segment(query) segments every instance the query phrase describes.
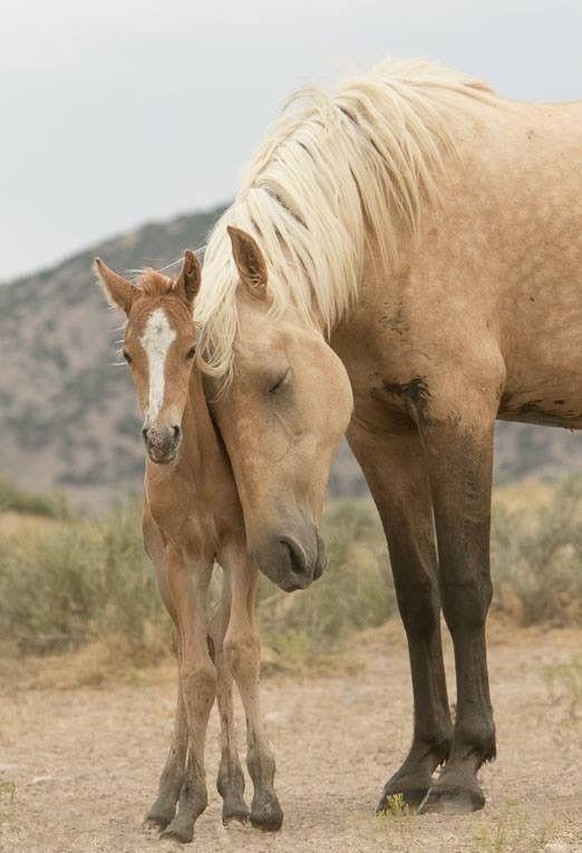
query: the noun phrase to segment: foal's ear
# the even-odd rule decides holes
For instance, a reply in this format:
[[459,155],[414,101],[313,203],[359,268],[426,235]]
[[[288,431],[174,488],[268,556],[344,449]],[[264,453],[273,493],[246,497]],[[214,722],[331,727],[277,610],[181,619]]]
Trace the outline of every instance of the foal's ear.
[[229,225],[227,229],[231,240],[234,260],[241,279],[248,291],[255,299],[264,300],[267,296],[267,269],[265,260],[261,250],[254,239],[247,232]]
[[129,315],[137,290],[130,282],[107,267],[105,263],[99,258],[95,258],[93,268],[98,278],[106,298],[110,305],[121,309]]
[[175,292],[181,298],[191,307],[200,287],[201,277],[201,266],[199,260],[191,250],[187,249],[184,254],[184,259],[182,269],[175,285]]

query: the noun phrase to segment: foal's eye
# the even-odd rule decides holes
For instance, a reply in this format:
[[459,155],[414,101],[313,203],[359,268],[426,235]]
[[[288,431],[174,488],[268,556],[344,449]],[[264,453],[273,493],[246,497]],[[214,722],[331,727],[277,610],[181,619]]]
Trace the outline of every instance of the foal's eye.
[[287,368],[283,375],[269,388],[269,394],[274,394],[283,387],[290,375],[290,368]]
[[190,360],[194,358],[196,351],[196,347],[192,346],[187,352],[185,356],[186,360]]
[[122,353],[124,360],[128,363],[126,364],[131,365],[133,360],[131,356],[127,350],[123,348]]

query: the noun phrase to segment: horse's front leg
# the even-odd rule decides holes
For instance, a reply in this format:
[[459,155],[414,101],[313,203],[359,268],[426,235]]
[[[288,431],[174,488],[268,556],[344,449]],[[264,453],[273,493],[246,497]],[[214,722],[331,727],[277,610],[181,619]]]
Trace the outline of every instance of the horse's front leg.
[[421,807],[421,812],[464,813],[481,808],[485,801],[476,776],[479,766],[495,757],[495,731],[490,698],[486,654],[485,621],[492,595],[489,560],[490,516],[495,403],[493,394],[475,400],[475,390],[467,387],[465,395],[459,389],[454,397],[454,414],[435,414],[427,418],[422,427],[424,449],[430,478],[438,546],[440,587],[444,615],[453,640],[457,688],[456,717],[450,755],[438,779],[431,787]]
[[222,563],[231,578],[232,588],[231,616],[225,640],[225,650],[230,669],[236,682],[245,711],[247,730],[247,764],[254,788],[250,817],[253,826],[268,831],[280,830],[283,819],[283,813],[274,788],[275,760],[266,734],[260,701],[260,641],[255,614],[257,582],[257,568],[247,560],[244,546],[224,554]]
[[204,751],[209,715],[215,700],[217,679],[216,670],[209,654],[207,639],[208,635],[205,610],[206,597],[212,570],[212,560],[200,560],[190,565],[186,554],[177,547],[167,546],[164,561],[167,584],[176,613],[179,642],[179,669],[180,687],[188,724],[188,751],[184,781],[180,792],[177,814],[162,833],[162,837],[169,837],[187,844],[192,838],[195,821],[206,807],[208,801],[204,762]]
[[378,806],[379,812],[388,808],[390,796],[402,795],[407,804],[415,808],[422,802],[432,782],[432,773],[448,757],[452,732],[442,652],[440,628],[440,607],[437,578],[436,551],[430,492],[419,434],[413,424],[401,425],[397,432],[368,430],[355,418],[348,433],[348,440],[361,466],[379,512],[387,539],[398,604],[407,637],[414,701],[414,723],[412,744],[404,763],[389,779],[383,789]]
[[233,680],[224,647],[224,639],[229,623],[231,611],[231,598],[230,579],[225,571],[223,579],[222,600],[211,625],[212,656],[217,670],[217,701],[220,719],[221,757],[217,781],[217,789],[223,800],[222,819],[225,825],[234,819],[246,824],[249,817],[249,812],[244,799],[245,780],[236,745],[236,737],[233,702]]

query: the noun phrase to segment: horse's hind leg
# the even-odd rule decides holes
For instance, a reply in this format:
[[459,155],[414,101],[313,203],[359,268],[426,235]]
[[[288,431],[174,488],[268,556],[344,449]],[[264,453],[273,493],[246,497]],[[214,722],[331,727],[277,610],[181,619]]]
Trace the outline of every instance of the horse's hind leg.
[[211,650],[217,673],[217,701],[220,719],[221,759],[217,779],[217,789],[223,800],[222,819],[225,825],[234,820],[246,823],[250,817],[244,798],[245,781],[237,750],[232,691],[233,685],[233,677],[227,662],[224,647],[224,639],[230,617],[231,597],[229,577],[223,577],[223,588],[221,602],[212,624],[210,635],[212,646]]
[[185,776],[179,797],[177,814],[163,832],[162,836],[186,843],[192,840],[195,821],[204,810],[208,803],[204,763],[204,750],[209,715],[216,696],[216,671],[208,650],[205,608],[206,596],[212,569],[211,561],[201,561],[191,569],[182,551],[168,546],[164,560],[168,587],[176,610],[180,652],[179,661],[180,686],[188,724],[188,749]]
[[247,764],[254,788],[250,816],[252,825],[269,832],[279,830],[283,820],[283,813],[274,788],[275,762],[266,734],[260,703],[260,641],[255,616],[257,580],[257,569],[247,561],[244,551],[239,550],[232,561],[226,561],[224,565],[232,567],[232,594],[231,617],[225,640],[225,649],[230,668],[237,684],[245,712],[247,727]]
[[398,435],[370,433],[357,426],[352,426],[348,434],[348,440],[362,468],[378,509],[387,538],[399,609],[407,636],[414,700],[414,719],[413,742],[405,761],[384,786],[378,806],[379,812],[387,809],[391,795],[401,795],[409,806],[416,808],[423,800],[432,782],[432,774],[448,756],[452,734],[440,635],[440,609],[436,570],[436,553],[429,486],[419,437],[412,424],[408,432]]

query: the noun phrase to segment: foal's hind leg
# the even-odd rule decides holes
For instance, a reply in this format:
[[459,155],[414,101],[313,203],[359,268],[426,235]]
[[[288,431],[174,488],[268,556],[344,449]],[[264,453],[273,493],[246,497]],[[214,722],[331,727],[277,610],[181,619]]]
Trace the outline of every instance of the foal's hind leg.
[[247,764],[254,788],[250,817],[253,826],[268,831],[280,830],[283,819],[283,813],[274,789],[275,761],[266,734],[260,703],[260,641],[255,616],[257,581],[257,569],[247,561],[244,551],[239,549],[232,560],[226,560],[224,565],[232,567],[232,594],[231,617],[225,640],[225,649],[229,663],[240,693],[245,712],[247,727]]
[[379,811],[387,809],[391,795],[402,795],[408,805],[415,808],[421,803],[431,785],[433,772],[447,758],[451,742],[452,732],[442,652],[439,617],[440,610],[436,571],[436,554],[429,487],[419,436],[412,426],[408,432],[398,435],[370,433],[359,426],[352,426],[348,434],[348,440],[362,468],[378,509],[387,538],[399,609],[407,636],[414,700],[414,718],[413,741],[405,761],[384,786],[378,806]]
[[230,617],[231,595],[229,580],[225,572],[221,602],[212,624],[211,630],[212,654],[217,673],[217,701],[220,719],[221,757],[217,781],[217,789],[223,800],[222,819],[225,825],[234,820],[246,823],[250,817],[244,798],[245,781],[237,750],[232,691],[233,685],[233,677],[227,662],[224,647],[224,639]]

